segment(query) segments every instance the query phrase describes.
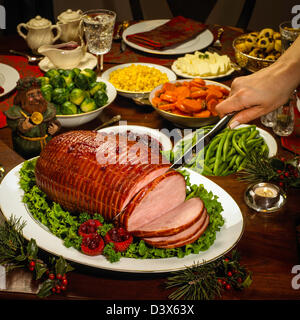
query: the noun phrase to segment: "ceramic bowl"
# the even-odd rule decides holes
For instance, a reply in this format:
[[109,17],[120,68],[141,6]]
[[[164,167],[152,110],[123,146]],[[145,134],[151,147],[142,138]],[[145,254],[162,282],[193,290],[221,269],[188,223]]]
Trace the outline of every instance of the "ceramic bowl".
[[[102,74],[102,78],[108,81],[109,81],[110,73],[116,70],[131,66],[133,64],[138,65],[142,65],[155,68],[166,74],[170,82],[171,81],[176,80],[176,74],[171,70],[163,66],[149,63],[126,63],[128,64],[123,64],[115,66],[107,70]],[[118,94],[127,98],[131,98],[133,99],[140,98],[144,99],[148,97],[151,91],[152,90],[145,92],[138,92],[121,90],[117,88],[116,89]]]
[[[158,108],[151,103],[152,106],[162,117],[171,122],[177,126],[181,128],[199,128],[207,125],[211,125],[218,122],[220,117],[216,116],[212,116],[205,118],[200,118],[189,116],[178,115],[173,113],[162,110]],[[160,90],[162,88],[162,84],[151,91],[151,92],[149,96],[150,103],[155,96],[156,91]],[[206,84],[212,84],[224,87],[225,88],[230,91],[229,87],[221,83],[215,82],[216,81],[205,80]],[[183,80],[170,81],[171,83],[182,82],[192,81],[194,79],[181,79]]]
[[[74,128],[89,122],[93,120],[99,116],[105,108],[109,106],[114,100],[115,99],[117,94],[116,90],[113,85],[109,82],[102,79],[101,79],[107,86],[107,90],[108,100],[107,104],[95,110],[88,112],[79,114],[69,115],[58,115],[56,116],[60,123],[61,123],[62,127]],[[97,79],[100,80],[99,78]]]

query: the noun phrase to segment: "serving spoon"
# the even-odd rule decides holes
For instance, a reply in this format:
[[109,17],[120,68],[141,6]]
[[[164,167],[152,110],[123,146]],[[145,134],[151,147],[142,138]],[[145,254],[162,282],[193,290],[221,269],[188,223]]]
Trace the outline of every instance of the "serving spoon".
[[34,63],[39,61],[43,59],[44,58],[43,56],[39,57],[35,56],[31,56],[25,53],[13,50],[9,50],[9,52],[17,55],[23,56],[27,58],[29,63]]

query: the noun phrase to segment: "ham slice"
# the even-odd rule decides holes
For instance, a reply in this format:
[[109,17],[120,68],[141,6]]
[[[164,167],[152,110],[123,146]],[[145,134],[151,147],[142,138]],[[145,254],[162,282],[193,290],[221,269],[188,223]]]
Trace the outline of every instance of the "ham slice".
[[209,217],[208,214],[203,224],[199,230],[193,235],[191,235],[191,237],[185,240],[170,244],[166,243],[161,245],[157,244],[153,246],[156,246],[154,247],[167,249],[181,247],[188,244],[195,242],[205,231],[209,223]]
[[204,209],[202,214],[198,221],[197,221],[192,225],[188,228],[174,235],[161,237],[143,238],[144,241],[149,244],[156,247],[159,246],[161,247],[170,245],[183,242],[186,241],[190,241],[195,234],[197,234],[202,227],[206,221],[207,217],[208,217],[206,209]]
[[[171,207],[170,206],[170,210],[161,211],[157,211],[150,217],[155,218],[151,221],[140,225],[134,224],[135,221],[133,221],[129,218],[127,225],[127,230],[136,236],[141,237],[153,237],[166,236],[173,235],[186,229],[196,222],[200,217],[202,213],[204,206],[202,200],[198,198],[192,198],[187,201],[183,201],[175,206]],[[139,212],[142,212],[144,207],[143,201],[141,201],[138,206],[134,209],[132,213],[133,217],[137,215],[141,217],[144,216]],[[151,202],[152,191],[144,201]],[[140,217],[140,224],[142,223],[142,219]],[[133,199],[133,203],[136,201]]]

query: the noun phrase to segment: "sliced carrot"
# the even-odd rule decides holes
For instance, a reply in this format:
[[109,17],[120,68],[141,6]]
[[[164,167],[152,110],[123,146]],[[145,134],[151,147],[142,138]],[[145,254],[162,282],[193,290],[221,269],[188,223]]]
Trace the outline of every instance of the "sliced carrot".
[[204,80],[200,78],[195,78],[190,82],[190,86],[192,84],[196,84],[198,86],[205,86],[205,80]]
[[175,95],[176,93],[178,100],[186,98],[190,96],[190,92],[189,88],[185,86],[180,86],[182,87],[177,87],[175,91],[174,92]]
[[202,101],[198,101],[194,99],[183,99],[182,101],[182,105],[191,113],[200,111],[203,107],[203,105]]
[[173,103],[177,101],[177,100],[176,96],[164,93],[160,95],[160,98],[161,100]]
[[175,103],[177,110],[179,110],[181,112],[186,113],[188,114],[189,112],[182,103],[182,99],[180,100],[179,100]]
[[206,100],[207,102],[213,99],[214,100],[218,100],[218,96],[215,94],[216,93],[211,91],[209,92],[208,93],[206,97]]
[[164,83],[162,87],[162,90],[165,91],[173,91],[176,87],[174,83],[166,82],[168,83]]
[[220,86],[219,89],[223,94],[224,96],[228,96],[229,94],[229,90],[225,88]]
[[212,99],[208,101],[207,100],[206,106],[207,104],[207,108],[215,117],[217,114],[216,109],[215,111],[216,105],[220,102],[216,99]]
[[211,116],[211,112],[208,110],[204,110],[202,111],[197,113],[193,113],[194,118],[195,117],[202,118],[210,117]]
[[152,102],[154,106],[158,106],[158,105],[161,101],[161,99],[157,96],[155,96],[152,100]]
[[163,104],[159,105],[159,106],[158,108],[164,111],[170,111],[175,110],[176,106],[175,107],[175,103],[170,103],[168,104]]
[[157,97],[161,96],[159,95],[164,92],[161,88],[159,91],[158,89],[155,93],[155,96]]
[[193,98],[197,99],[198,98],[206,98],[207,94],[207,91],[203,90],[199,90],[197,91],[191,92],[190,97]]

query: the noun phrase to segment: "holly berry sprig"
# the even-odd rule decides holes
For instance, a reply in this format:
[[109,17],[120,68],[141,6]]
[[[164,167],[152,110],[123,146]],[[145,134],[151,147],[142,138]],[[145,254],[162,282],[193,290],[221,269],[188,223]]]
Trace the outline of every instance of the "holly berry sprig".
[[291,187],[298,188],[300,187],[300,174],[299,170],[300,164],[300,158],[297,156],[290,159],[287,159],[283,157],[274,157],[270,158],[266,157],[258,157],[254,154],[251,153],[247,155],[247,160],[243,170],[239,172],[239,179],[245,181],[253,183],[262,182],[272,182],[277,184],[281,187],[286,190]]
[[62,257],[47,256],[46,259],[48,263],[41,259],[42,253],[39,252],[35,239],[26,240],[23,235],[22,231],[25,225],[18,219],[13,216],[1,225],[0,226],[0,264],[5,266],[7,271],[8,272],[16,268],[27,267],[32,272],[35,279],[40,281],[41,283],[39,290],[37,294],[40,297],[46,297],[54,293],[60,293],[66,290],[68,284],[67,273],[75,269]]
[[168,277],[166,284],[167,288],[172,288],[176,287],[176,290],[169,295],[170,300],[179,300],[183,299],[188,300],[210,300],[216,297],[221,297],[223,291],[238,290],[242,290],[250,286],[252,282],[252,273],[248,271],[245,267],[240,264],[240,257],[237,251],[233,250],[231,256],[228,255],[210,263],[204,264],[196,264],[183,270],[175,272],[172,276]]

